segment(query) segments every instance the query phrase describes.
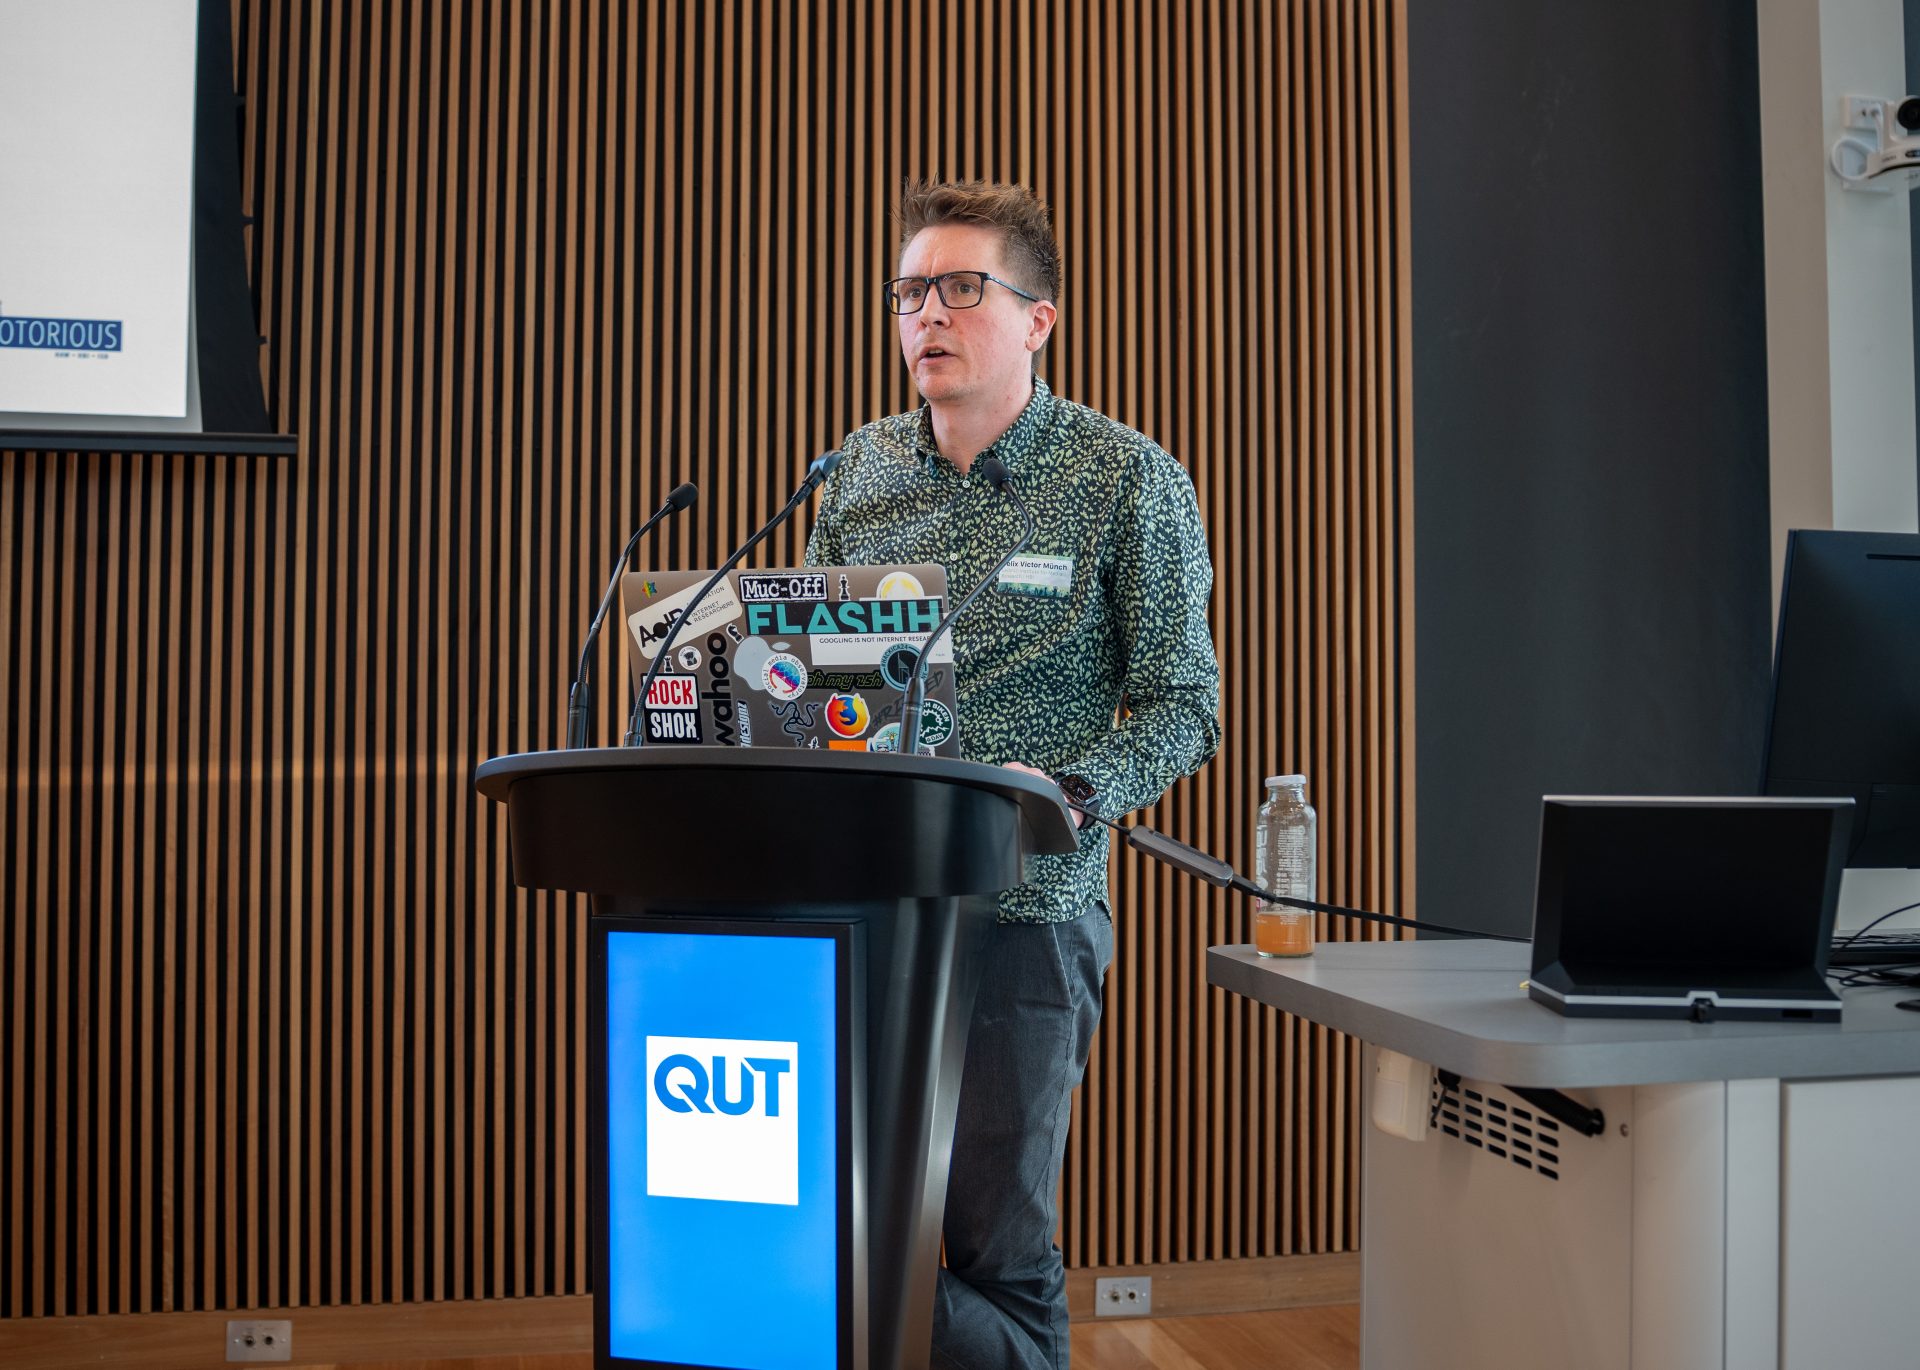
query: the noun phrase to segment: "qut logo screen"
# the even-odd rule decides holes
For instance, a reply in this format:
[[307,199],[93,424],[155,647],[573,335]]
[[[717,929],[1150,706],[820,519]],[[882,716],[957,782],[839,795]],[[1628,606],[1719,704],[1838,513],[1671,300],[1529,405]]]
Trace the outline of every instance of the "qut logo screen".
[[651,1086],[647,1109],[646,1188],[648,1195],[736,1202],[796,1205],[799,1201],[798,1043],[791,1042],[652,1036],[646,1039],[647,1073]]
[[[837,1360],[840,1292],[838,1282],[836,944],[826,937],[611,931],[607,934],[608,1268],[604,1278],[613,1358],[757,1370],[763,1367],[833,1367]],[[753,1289],[754,1317],[739,1317],[741,1289]]]

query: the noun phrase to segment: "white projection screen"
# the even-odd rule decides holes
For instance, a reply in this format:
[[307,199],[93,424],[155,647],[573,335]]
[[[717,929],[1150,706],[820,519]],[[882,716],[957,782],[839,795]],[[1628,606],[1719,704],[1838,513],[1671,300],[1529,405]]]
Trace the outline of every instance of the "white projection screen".
[[193,313],[195,101],[199,0],[0,0],[0,429],[197,432],[201,429]]

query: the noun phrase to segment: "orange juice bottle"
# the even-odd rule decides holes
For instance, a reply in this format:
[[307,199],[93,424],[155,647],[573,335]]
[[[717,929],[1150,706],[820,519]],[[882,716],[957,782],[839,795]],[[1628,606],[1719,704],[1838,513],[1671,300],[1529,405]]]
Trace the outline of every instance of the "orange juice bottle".
[[[1256,883],[1278,895],[1309,900],[1317,900],[1317,815],[1305,798],[1305,777],[1301,775],[1268,776],[1266,801],[1260,806],[1256,829]],[[1255,949],[1259,955],[1271,957],[1301,957],[1313,954],[1315,914],[1256,899],[1253,918]]]

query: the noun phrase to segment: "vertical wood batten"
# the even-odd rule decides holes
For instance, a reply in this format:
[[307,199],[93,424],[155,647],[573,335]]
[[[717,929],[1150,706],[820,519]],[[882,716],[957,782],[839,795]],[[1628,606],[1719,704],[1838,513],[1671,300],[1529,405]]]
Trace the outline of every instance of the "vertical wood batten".
[[[233,0],[243,182],[269,406],[304,442],[295,461],[10,454],[0,460],[0,632],[16,687],[0,707],[0,961],[8,1042],[0,1068],[0,1313],[10,1316],[571,1293],[586,1289],[585,945],[580,902],[509,889],[500,816],[469,790],[478,760],[556,739],[576,640],[613,547],[681,479],[701,485],[701,505],[640,551],[639,564],[711,563],[784,500],[805,460],[863,421],[914,402],[873,288],[895,261],[888,202],[909,176],[1023,177],[1055,208],[1066,257],[1061,326],[1042,364],[1059,391],[1141,427],[1192,472],[1215,558],[1214,634],[1225,665],[1222,755],[1144,817],[1248,865],[1262,776],[1305,769],[1321,812],[1326,895],[1406,911],[1412,894],[1411,499],[1404,0],[1005,0],[638,6],[600,0],[351,7]],[[1350,1250],[1357,1234],[1357,1046],[1206,987],[1203,946],[1249,935],[1247,909],[1125,851],[1113,862],[1118,955],[1063,1174],[1061,1242],[1072,1265]],[[595,651],[594,735],[617,736],[631,683],[617,632]],[[798,557],[804,517],[769,542],[763,563]]]

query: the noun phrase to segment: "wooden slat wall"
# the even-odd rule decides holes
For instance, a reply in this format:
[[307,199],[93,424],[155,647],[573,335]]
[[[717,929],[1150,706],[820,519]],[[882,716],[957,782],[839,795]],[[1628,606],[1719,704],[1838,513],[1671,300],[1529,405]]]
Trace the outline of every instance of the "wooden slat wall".
[[[1226,671],[1223,754],[1146,817],[1249,868],[1261,776],[1301,768],[1322,814],[1325,896],[1405,910],[1413,889],[1404,0],[1149,4],[1123,0],[689,4],[234,0],[236,59],[269,406],[304,441],[298,460],[0,455],[0,626],[8,682],[0,712],[0,1021],[0,1314],[16,1316],[542,1295],[586,1288],[583,941],[579,906],[508,889],[501,818],[469,792],[480,758],[555,742],[576,635],[626,530],[682,478],[704,498],[647,556],[707,564],[777,507],[809,458],[860,421],[912,402],[874,288],[892,264],[887,201],[906,175],[1026,180],[1056,208],[1068,269],[1049,380],[1162,441],[1193,473],[1216,556],[1215,632]],[[1358,1233],[1354,1045],[1205,987],[1203,947],[1247,938],[1245,907],[1128,856],[1116,864],[1119,953],[1063,1183],[1063,1244],[1076,1267],[1351,1250]],[[800,525],[774,538],[769,562],[799,557]],[[596,670],[612,682],[622,663],[609,633]],[[617,735],[611,689],[595,726]]]

